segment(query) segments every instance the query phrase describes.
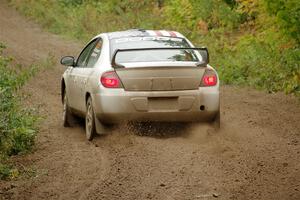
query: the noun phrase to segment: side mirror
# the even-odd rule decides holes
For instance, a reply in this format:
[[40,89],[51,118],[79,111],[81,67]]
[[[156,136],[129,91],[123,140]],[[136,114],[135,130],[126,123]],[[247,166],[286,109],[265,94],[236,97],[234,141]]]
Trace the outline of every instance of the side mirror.
[[62,65],[69,66],[75,66],[75,58],[72,56],[66,56],[62,58],[60,62]]

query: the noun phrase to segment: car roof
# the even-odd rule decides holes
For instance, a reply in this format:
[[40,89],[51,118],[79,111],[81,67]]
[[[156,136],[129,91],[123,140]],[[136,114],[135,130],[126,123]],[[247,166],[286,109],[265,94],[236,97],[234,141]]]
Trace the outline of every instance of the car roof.
[[114,32],[112,32],[106,33],[108,37],[109,40],[114,39],[129,37],[145,37],[149,36],[156,37],[170,37],[185,38],[183,35],[175,31],[159,30],[153,30],[135,29],[131,29],[129,30]]

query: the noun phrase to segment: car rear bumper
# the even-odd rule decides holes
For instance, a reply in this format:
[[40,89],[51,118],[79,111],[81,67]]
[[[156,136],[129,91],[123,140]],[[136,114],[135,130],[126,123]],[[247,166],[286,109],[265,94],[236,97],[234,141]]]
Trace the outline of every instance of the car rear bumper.
[[92,95],[95,114],[100,121],[107,123],[118,123],[124,121],[150,121],[173,122],[179,122],[212,121],[219,111],[219,88],[217,87],[203,87],[196,90],[174,91],[154,91],[148,92],[124,91],[124,89],[104,89],[99,93]]

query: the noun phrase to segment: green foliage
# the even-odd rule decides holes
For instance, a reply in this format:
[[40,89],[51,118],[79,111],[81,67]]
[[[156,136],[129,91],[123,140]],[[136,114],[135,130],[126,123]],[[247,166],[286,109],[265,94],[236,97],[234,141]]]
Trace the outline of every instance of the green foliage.
[[204,21],[207,25],[207,29],[210,30],[218,28],[223,27],[230,29],[237,27],[239,23],[240,19],[240,14],[232,10],[231,7],[222,1],[217,2],[213,0],[172,0],[165,6],[164,11],[164,16],[165,20],[163,25],[171,28],[172,29],[180,30],[182,32],[186,35],[193,38],[198,34],[204,33],[201,25]]
[[32,112],[34,111],[24,108],[20,105],[20,97],[15,94],[21,86],[35,73],[37,67],[33,67],[27,70],[22,69],[22,70],[15,67],[10,66],[11,58],[5,57],[4,58],[2,50],[6,47],[0,43],[0,178],[4,178],[11,177],[15,176],[17,172],[8,166],[1,163],[4,162],[7,156],[16,155],[20,153],[29,151],[34,143],[34,139],[36,134],[36,130],[35,123],[37,118]]
[[237,4],[236,0],[224,0],[224,2],[228,4],[230,7],[231,5],[231,8],[235,7]]
[[218,68],[223,82],[228,83],[250,85],[259,88],[266,88],[269,92],[274,92],[283,90],[288,93],[300,93],[300,87],[299,89],[300,82],[299,63],[295,62],[296,60],[300,60],[300,52],[298,48],[285,50],[275,49],[265,41],[260,41],[252,35],[244,35],[240,40],[234,49],[223,52],[223,57],[217,58],[218,65],[227,66],[223,68]]
[[218,69],[222,82],[228,84],[237,84],[248,85],[258,88],[264,88],[271,92],[282,91],[289,93],[299,94],[300,74],[299,64],[300,20],[300,5],[298,0],[181,0],[151,0],[147,1],[127,0],[62,0],[52,1],[42,0],[38,1],[30,0],[10,0],[21,12],[34,19],[53,32],[65,35],[85,41],[97,33],[134,28],[157,29],[172,29],[183,33],[199,46],[208,46],[210,51],[212,64]]
[[169,3],[165,8],[165,22],[166,26],[170,27],[170,29],[174,29],[174,26],[181,30],[183,34],[188,35],[192,34],[196,29],[197,25],[197,18],[193,13],[193,8],[192,3],[188,0],[172,0],[174,1],[169,1]]
[[19,175],[19,170],[15,168],[11,165],[4,165],[0,163],[0,180],[13,179],[17,178]]
[[100,32],[114,31],[132,28],[141,28],[139,27],[147,28],[158,27],[160,19],[159,12],[156,0],[143,1],[129,0],[124,1],[122,0],[105,0],[101,1],[93,0],[64,0],[52,1],[42,0],[38,1],[30,0],[11,0],[11,3],[27,16],[37,21],[52,32],[69,36],[70,37],[86,41]]
[[294,38],[300,42],[300,4],[298,0],[289,0],[285,1],[281,0],[264,0],[268,12],[273,15],[275,15],[279,23],[286,33],[291,35]]
[[83,0],[58,0],[58,1],[61,5],[66,7],[73,6],[78,6],[82,4],[83,2]]

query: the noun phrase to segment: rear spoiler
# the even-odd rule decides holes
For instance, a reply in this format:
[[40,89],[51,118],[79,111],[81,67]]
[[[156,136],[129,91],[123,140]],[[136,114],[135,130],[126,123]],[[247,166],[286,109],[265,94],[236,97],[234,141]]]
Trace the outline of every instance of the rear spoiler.
[[196,64],[196,65],[200,67],[205,66],[209,63],[209,53],[207,48],[205,47],[195,48],[187,47],[189,48],[175,47],[169,47],[165,48],[164,47],[160,48],[144,48],[126,49],[116,49],[113,54],[112,58],[112,62],[111,63],[113,68],[124,68],[124,66],[120,64],[116,63],[116,55],[120,52],[140,51],[155,50],[198,50],[203,51],[203,55],[201,52],[201,56],[203,57],[203,61]]

